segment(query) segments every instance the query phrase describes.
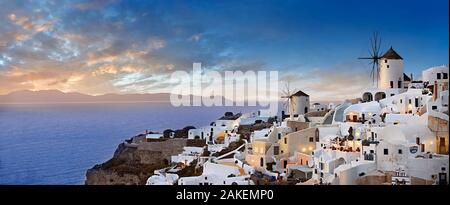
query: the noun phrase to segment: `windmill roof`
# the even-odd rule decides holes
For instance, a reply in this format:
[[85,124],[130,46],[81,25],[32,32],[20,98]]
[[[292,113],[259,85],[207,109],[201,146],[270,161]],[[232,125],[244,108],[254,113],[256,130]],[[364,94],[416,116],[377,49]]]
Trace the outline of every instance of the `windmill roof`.
[[382,56],[381,57],[381,58],[392,59],[403,59],[391,46],[390,49]]
[[411,78],[407,75],[404,73],[403,72],[403,77],[404,81],[411,81]]
[[309,98],[309,95],[301,91],[299,91],[295,93],[290,96],[308,96]]

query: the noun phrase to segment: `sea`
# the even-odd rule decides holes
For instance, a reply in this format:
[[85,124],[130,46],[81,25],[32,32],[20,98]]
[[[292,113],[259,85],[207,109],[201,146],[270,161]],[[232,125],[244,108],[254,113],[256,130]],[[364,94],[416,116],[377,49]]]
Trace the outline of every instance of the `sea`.
[[0,184],[27,185],[73,185],[84,184],[86,170],[111,158],[116,148],[122,141],[145,131],[145,130],[161,132],[166,129],[179,129],[189,125],[196,127],[208,125],[228,111],[245,113],[257,111],[258,107],[174,107],[170,104],[150,102],[143,102],[139,103],[81,103],[41,104],[0,104]]

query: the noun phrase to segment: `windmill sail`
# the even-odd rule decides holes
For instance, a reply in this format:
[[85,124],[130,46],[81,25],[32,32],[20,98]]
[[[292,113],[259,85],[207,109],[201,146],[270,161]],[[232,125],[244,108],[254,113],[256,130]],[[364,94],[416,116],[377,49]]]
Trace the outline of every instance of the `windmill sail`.
[[370,64],[372,65],[371,71],[371,75],[370,73],[374,86],[376,84],[377,88],[378,86],[378,81],[380,77],[379,72],[380,74],[379,59],[381,58],[380,49],[381,39],[378,34],[376,31],[373,36],[370,40],[370,47],[371,47],[369,51],[370,57],[361,57],[357,59],[366,59],[370,60]]

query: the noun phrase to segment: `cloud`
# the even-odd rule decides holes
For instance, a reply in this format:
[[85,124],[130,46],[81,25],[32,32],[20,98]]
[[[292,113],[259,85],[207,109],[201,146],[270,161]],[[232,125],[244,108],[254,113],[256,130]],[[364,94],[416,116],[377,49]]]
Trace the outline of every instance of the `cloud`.
[[295,71],[283,72],[280,73],[281,91],[284,91],[286,82],[290,82],[289,87],[293,90],[301,90],[310,94],[311,99],[317,101],[336,101],[360,97],[359,94],[366,88],[371,87],[371,80],[366,70],[362,70],[357,64],[346,63],[348,64],[340,64],[326,69],[324,68],[302,69],[302,72],[296,73]]
[[[22,89],[59,89],[65,91],[75,91],[91,94],[98,94],[118,92],[167,92],[173,84],[168,77],[175,70],[191,71],[193,62],[201,62],[204,68],[219,71],[229,70],[233,71],[266,70],[273,67],[270,63],[272,59],[258,56],[259,52],[265,50],[269,57],[298,51],[283,51],[281,47],[296,43],[287,37],[286,26],[274,24],[269,16],[256,20],[251,18],[251,14],[236,5],[226,6],[225,11],[220,13],[207,10],[197,10],[203,6],[193,7],[183,4],[176,6],[162,2],[154,2],[142,1],[137,5],[127,1],[96,0],[92,1],[29,1],[25,0],[9,1],[5,4],[1,2],[0,13],[5,14],[0,19],[0,87],[0,94]],[[308,67],[290,68],[286,74],[280,73],[280,77],[291,78],[299,89],[303,89],[316,99],[345,98],[363,86],[365,73],[349,71],[345,65],[339,68],[319,69],[312,69]],[[280,42],[286,42],[274,48],[270,47]],[[297,60],[290,55],[285,58]],[[231,12],[237,14],[230,17]],[[217,22],[223,23],[218,27]]]
[[19,26],[23,29],[27,31],[31,31],[35,34],[36,33],[49,31],[48,30],[53,27],[54,21],[47,20],[42,17],[38,15],[32,16],[34,17],[33,21],[30,17],[26,16],[16,16],[16,14],[12,13],[9,16],[9,20],[10,20],[14,23]]
[[116,1],[114,0],[91,0],[84,2],[75,4],[75,6],[74,7],[81,10],[95,9],[96,10],[102,9],[107,6],[107,5],[112,3]]
[[91,74],[95,75],[94,76],[106,74],[117,74],[118,72],[118,67],[117,69],[116,65],[112,64],[106,64],[101,66]]
[[121,67],[121,71],[127,73],[139,72],[143,70],[142,67],[130,64],[126,64],[128,65],[125,65]]
[[203,34],[195,34],[191,36],[191,38],[190,36],[188,40],[190,41],[194,41],[197,42],[201,39],[202,35]]

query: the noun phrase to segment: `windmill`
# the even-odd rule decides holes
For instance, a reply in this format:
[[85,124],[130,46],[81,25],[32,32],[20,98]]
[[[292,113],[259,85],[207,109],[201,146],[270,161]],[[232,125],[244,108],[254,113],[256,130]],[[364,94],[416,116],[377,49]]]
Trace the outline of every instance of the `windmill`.
[[370,60],[370,64],[372,65],[371,74],[370,74],[372,78],[373,82],[373,84],[377,83],[376,85],[378,88],[378,81],[380,77],[379,74],[380,73],[379,60],[381,57],[381,55],[379,51],[380,49],[381,39],[378,34],[379,33],[375,32],[370,40],[370,44],[371,48],[370,47],[369,53],[370,57],[361,57],[357,59],[366,59]]
[[[288,110],[289,114],[289,115],[291,118],[294,117],[294,113],[293,112],[296,105],[296,103],[293,99],[293,94],[294,94],[298,91],[294,90],[291,91],[290,86],[290,84],[288,80],[286,84],[285,83],[285,88],[282,92],[282,94],[281,98],[286,98],[286,101],[283,102],[283,106],[285,110]],[[283,116],[282,117],[283,119]]]

